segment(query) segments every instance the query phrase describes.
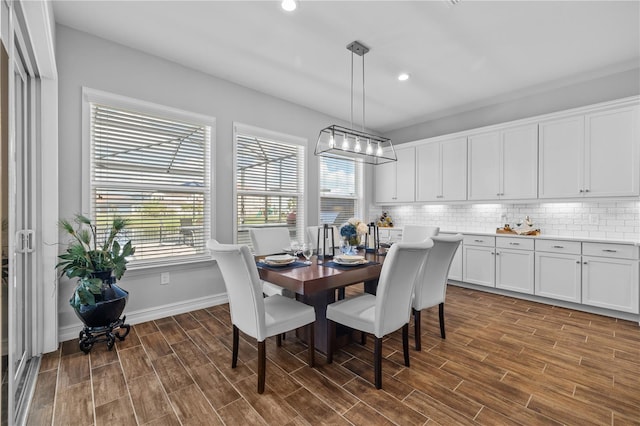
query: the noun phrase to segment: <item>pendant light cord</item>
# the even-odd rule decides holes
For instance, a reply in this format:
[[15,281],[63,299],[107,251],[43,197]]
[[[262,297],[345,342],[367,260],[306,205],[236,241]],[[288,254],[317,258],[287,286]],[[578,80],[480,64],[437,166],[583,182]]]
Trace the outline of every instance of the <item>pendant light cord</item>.
[[351,55],[351,100],[350,121],[350,126],[353,130],[353,106],[354,92],[353,88],[354,78],[354,53],[352,50]]
[[364,133],[365,129],[365,72],[364,53],[362,56],[362,130]]

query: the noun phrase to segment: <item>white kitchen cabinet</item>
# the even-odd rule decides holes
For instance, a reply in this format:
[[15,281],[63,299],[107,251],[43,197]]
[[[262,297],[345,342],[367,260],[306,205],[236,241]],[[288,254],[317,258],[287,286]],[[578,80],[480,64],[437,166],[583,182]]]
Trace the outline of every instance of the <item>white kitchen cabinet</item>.
[[639,186],[640,150],[638,143],[638,107],[625,107],[542,122],[539,126],[539,198],[557,198],[627,196],[636,196],[640,194]]
[[463,253],[462,257],[463,263],[463,281],[469,283],[491,287],[495,287],[495,237],[491,237],[476,235],[465,235],[463,242]]
[[507,128],[494,132],[469,136],[468,144],[469,155],[468,168],[468,200],[513,199],[537,198],[537,172],[538,168],[537,149],[538,132],[536,124]]
[[462,137],[454,139],[427,143],[420,145],[416,148],[417,166],[416,170],[417,182],[416,192],[417,194],[416,201],[455,201],[466,200],[467,170],[467,137]]
[[537,240],[535,244],[535,286],[534,295],[577,303],[581,303],[582,292],[581,279],[581,243],[573,241],[553,240]]
[[409,147],[407,148],[395,148],[397,161],[382,164],[375,167],[375,202],[382,203],[411,202],[415,201],[415,147]]
[[639,313],[639,288],[640,284],[639,275],[638,246],[607,244],[583,243],[582,270],[582,303],[588,305],[637,314]]
[[463,249],[462,245],[459,245],[453,258],[450,269],[448,277],[450,280],[463,281],[463,270],[462,255]]
[[383,243],[399,242],[403,240],[402,239],[403,232],[402,228],[384,227],[378,227],[380,242]]
[[529,240],[522,238],[499,237],[496,239],[495,262],[495,287],[528,294],[533,294],[534,290],[534,261],[535,257],[533,249],[533,240]]

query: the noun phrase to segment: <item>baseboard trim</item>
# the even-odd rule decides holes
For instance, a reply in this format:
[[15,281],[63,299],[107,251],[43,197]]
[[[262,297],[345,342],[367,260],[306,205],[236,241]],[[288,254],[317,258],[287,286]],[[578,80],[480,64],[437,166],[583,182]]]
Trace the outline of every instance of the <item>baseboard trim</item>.
[[[226,303],[228,303],[228,298],[226,292],[221,294],[182,301],[135,311],[129,311],[125,310],[126,320],[127,324],[133,325],[170,316],[210,307]],[[73,339],[77,339],[79,334],[83,327],[81,322],[59,328],[58,333],[58,341],[61,342]]]

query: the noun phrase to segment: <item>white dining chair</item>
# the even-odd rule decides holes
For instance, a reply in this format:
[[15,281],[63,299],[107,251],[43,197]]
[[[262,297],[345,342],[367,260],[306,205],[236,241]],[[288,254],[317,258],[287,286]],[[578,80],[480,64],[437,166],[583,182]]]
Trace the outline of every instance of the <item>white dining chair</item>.
[[417,351],[421,351],[421,311],[428,308],[439,305],[439,318],[441,338],[445,339],[444,306],[446,295],[448,277],[453,258],[463,238],[462,233],[450,236],[435,236],[431,238],[435,245],[430,249],[426,260],[419,274],[419,278],[416,284],[412,306],[414,322],[415,347]]
[[440,228],[436,226],[414,225],[404,225],[402,232],[402,242],[419,242],[431,237],[438,235]]
[[405,366],[409,366],[408,334],[411,311],[412,296],[419,272],[433,243],[430,239],[417,243],[396,243],[388,250],[379,278],[376,295],[366,293],[327,305],[326,316],[328,323],[328,338],[327,363],[332,363],[335,343],[336,322],[349,327],[375,336],[374,353],[374,365],[375,387],[379,390],[382,386],[382,338],[386,335],[402,328],[403,349]]
[[210,240],[208,245],[223,277],[229,301],[229,306],[233,328],[232,359],[232,368],[236,368],[238,355],[239,330],[256,339],[258,344],[258,393],[264,393],[266,366],[266,350],[265,339],[272,336],[276,336],[307,325],[308,351],[308,363],[309,367],[314,367],[314,332],[315,312],[313,307],[280,295],[276,295],[265,298],[263,296],[257,269],[253,256],[250,252],[248,246],[240,245],[220,244],[214,240]]
[[[281,253],[291,246],[289,231],[287,227],[273,227],[271,228],[249,228],[249,232],[255,256],[263,256]],[[263,292],[266,296],[281,295],[285,293],[284,288],[275,284],[266,281],[262,281]]]

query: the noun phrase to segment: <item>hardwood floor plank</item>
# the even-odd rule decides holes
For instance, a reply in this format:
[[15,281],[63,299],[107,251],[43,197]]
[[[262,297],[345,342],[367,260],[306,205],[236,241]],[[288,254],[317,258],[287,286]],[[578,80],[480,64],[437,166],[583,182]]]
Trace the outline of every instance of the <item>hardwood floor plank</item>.
[[223,407],[242,397],[231,384],[217,368],[213,364],[209,363],[191,370],[191,373],[195,382],[202,391],[214,409],[218,410]]
[[121,340],[116,339],[116,347],[118,351],[134,347],[141,345],[136,329],[132,327],[129,334],[124,341],[119,341]]
[[283,399],[292,407],[308,422],[313,425],[347,425],[350,423],[339,415],[323,402],[305,388],[301,388]]
[[60,389],[57,393],[53,419],[53,426],[67,426],[72,418],[75,425],[89,425],[94,424],[93,407],[91,396],[91,382],[88,380],[77,384]]
[[302,368],[294,373],[292,376],[306,388],[314,393],[314,395],[323,400],[326,404],[330,406],[340,414],[343,414],[357,404],[358,400],[355,396],[348,392],[325,376],[311,368]]
[[122,370],[119,363],[114,363],[91,369],[94,398],[94,405],[97,407],[106,404],[127,394],[128,390]]
[[[261,417],[267,424],[277,425],[284,424],[292,420],[298,416],[298,412],[291,407],[285,400],[287,394],[276,392],[269,388],[271,381],[267,379],[265,391],[262,395],[257,393],[257,381],[255,377],[251,377],[236,383],[236,387],[242,396]],[[296,389],[300,389],[299,385]]]
[[96,406],[95,413],[96,420],[95,423],[96,426],[110,425],[131,426],[136,426],[137,423],[130,400],[128,396],[125,396],[100,406]]
[[175,315],[174,318],[181,328],[185,331],[193,330],[202,326],[190,313],[182,313],[184,314]]
[[181,426],[180,422],[175,414],[176,413],[171,413],[164,416],[150,421],[144,424],[144,426]]
[[155,323],[158,328],[162,333],[168,344],[173,345],[179,342],[186,340],[187,336],[177,322],[171,317],[162,321],[156,320]]
[[134,409],[139,422],[143,424],[155,419],[157,419],[173,412],[170,404],[160,382],[155,373],[153,373],[131,379],[127,381],[130,394]]
[[90,357],[80,352],[70,355],[62,356],[60,364],[60,369],[58,381],[58,385],[61,390],[90,380],[90,371],[89,367],[90,361]]
[[148,321],[148,322],[137,324],[132,328],[135,329],[135,330],[138,337],[153,333],[160,331],[159,330],[155,323],[152,321]]
[[374,409],[362,402],[359,402],[343,415],[348,421],[357,426],[390,426],[395,424]]
[[140,336],[140,340],[145,348],[148,356],[151,361],[164,357],[174,353],[170,346],[165,339],[163,333],[159,332],[154,333],[149,334],[142,336]]
[[197,386],[194,384],[179,391],[173,392],[168,395],[172,405],[180,421],[183,425],[224,425],[219,417]]
[[94,368],[113,363],[118,362],[118,355],[116,349],[109,350],[106,345],[95,345],[91,350],[89,355],[91,359],[91,368]]
[[529,409],[545,415],[567,424],[596,425],[611,424],[612,420],[612,412],[608,409],[585,402],[559,393],[547,392],[547,393],[533,395],[528,405]]
[[151,363],[143,347],[141,346],[134,346],[134,347],[118,351],[123,371],[128,382],[135,378],[146,375],[154,374],[154,371],[151,365]]
[[57,372],[56,370],[48,370],[38,374],[36,385],[31,403],[31,405],[38,408],[30,412],[27,423],[29,425],[51,424],[55,399]]
[[59,368],[60,356],[60,349],[55,351],[43,354],[41,361],[39,372],[43,372],[52,370],[56,370]]
[[208,357],[190,340],[185,340],[178,343],[171,345],[172,349],[188,371],[190,370],[209,363]]
[[152,363],[158,377],[167,393],[171,393],[193,384],[195,383],[176,355],[172,353],[171,354],[155,360]]
[[265,425],[267,424],[253,408],[243,399],[239,399],[219,410],[219,413],[225,425],[233,426],[238,425],[238,426],[253,425]]

